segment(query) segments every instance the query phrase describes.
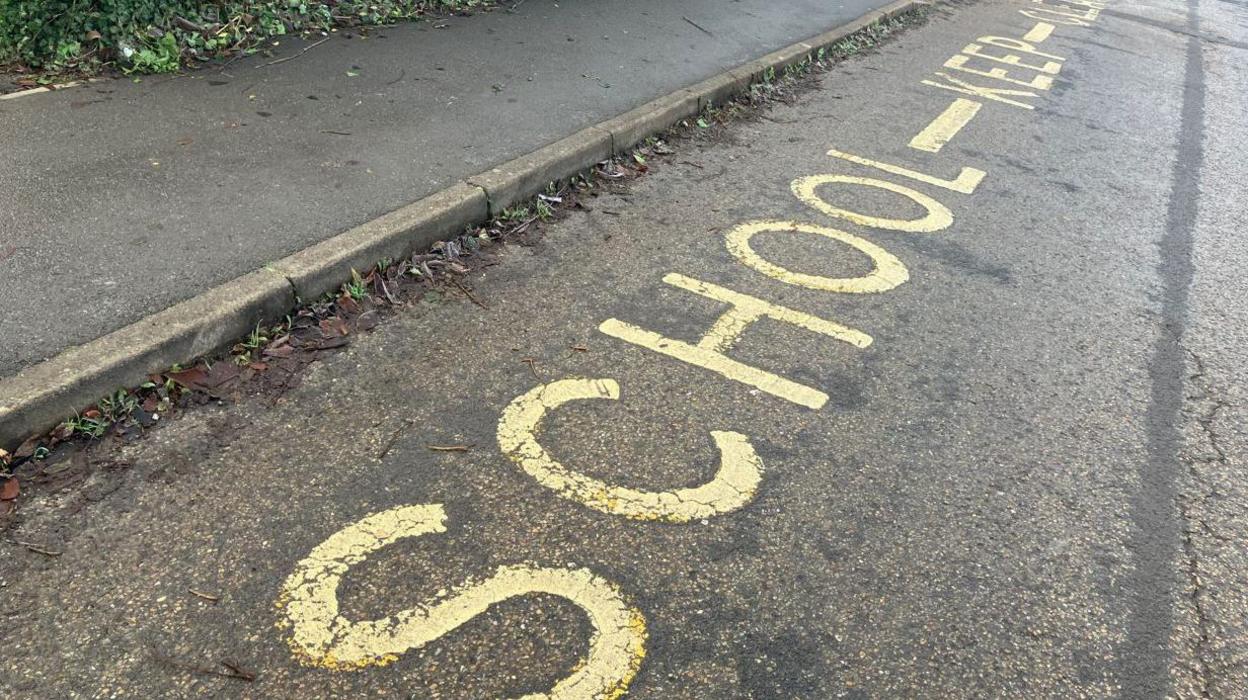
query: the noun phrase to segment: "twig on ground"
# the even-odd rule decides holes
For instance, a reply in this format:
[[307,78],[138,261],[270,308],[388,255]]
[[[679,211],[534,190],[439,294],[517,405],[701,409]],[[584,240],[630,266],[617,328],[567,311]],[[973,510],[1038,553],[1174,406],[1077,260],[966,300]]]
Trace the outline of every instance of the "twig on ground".
[[378,455],[378,459],[384,459],[393,448],[404,431],[415,423],[410,419],[404,419],[404,424],[396,429],[383,445]]
[[470,301],[483,309],[488,309],[489,307],[473,295],[471,291],[464,286],[459,280],[452,280],[452,283],[465,294]]
[[245,669],[235,662],[227,659],[219,662],[231,672],[230,676],[249,682],[254,681],[257,677],[255,673]]
[[328,41],[332,37],[325,37],[323,39],[303,48],[300,52],[294,55],[278,59],[264,64],[260,67],[266,67],[286,62],[300,57],[308,51]]
[[30,551],[50,557],[58,557],[62,555],[62,551],[49,550],[39,545],[33,543],[17,540],[11,540],[12,543],[25,548]]
[[537,372],[535,366],[536,366],[536,362],[535,358],[529,357],[527,358],[523,358],[522,361],[528,365],[531,372],[534,377],[540,380],[540,377]]
[[440,452],[468,452],[474,445],[427,445],[424,446],[431,451]]
[[256,673],[245,670],[237,664],[229,660],[223,660],[218,662],[228,670],[223,671],[213,667],[208,667],[181,661],[158,651],[154,645],[148,645],[153,656],[157,661],[174,669],[197,674],[231,678],[251,682],[257,678]]
[[220,598],[217,596],[199,591],[193,588],[188,588],[188,591],[195,596],[214,603],[219,602]]
[[709,36],[715,36],[712,32],[703,27],[687,17],[682,17],[682,19],[688,23]]

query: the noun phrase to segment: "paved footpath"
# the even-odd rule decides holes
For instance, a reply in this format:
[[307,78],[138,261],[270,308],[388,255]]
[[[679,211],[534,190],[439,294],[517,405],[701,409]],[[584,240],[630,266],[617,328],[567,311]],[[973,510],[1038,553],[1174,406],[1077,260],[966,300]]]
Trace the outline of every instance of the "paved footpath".
[[[282,403],[251,401],[196,411],[120,451],[112,468],[60,493],[36,493],[7,537],[60,555],[7,546],[0,568],[5,643],[0,688],[3,697],[417,697],[856,698],[1248,698],[1248,376],[1248,249],[1244,208],[1248,9],[1219,0],[1038,3],[988,0],[939,8],[928,23],[836,69],[801,99],[731,128],[722,142],[686,143],[623,193],[604,195],[469,281],[484,307],[452,300],[404,311],[316,368]],[[427,446],[472,445],[466,452],[432,451]]]
[[259,56],[180,77],[108,82],[0,102],[0,378],[131,323],[471,176],[663,95],[855,19],[886,0],[792,0],[780,3],[763,0],[628,0],[528,0],[483,15],[344,34],[301,54],[312,42],[284,40],[271,57]]

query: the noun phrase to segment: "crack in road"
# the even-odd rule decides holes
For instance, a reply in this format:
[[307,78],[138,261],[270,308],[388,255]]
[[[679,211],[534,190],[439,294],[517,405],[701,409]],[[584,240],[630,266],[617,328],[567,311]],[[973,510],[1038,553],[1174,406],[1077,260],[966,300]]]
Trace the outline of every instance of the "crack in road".
[[1184,409],[1184,414],[1192,414],[1200,404],[1213,404],[1193,418],[1216,456],[1209,457],[1193,455],[1184,457],[1195,494],[1180,494],[1178,505],[1180,516],[1183,523],[1182,534],[1184,569],[1190,584],[1189,599],[1195,615],[1197,636],[1192,649],[1196,667],[1196,678],[1201,698],[1211,698],[1213,629],[1216,624],[1206,602],[1209,592],[1201,575],[1202,563],[1195,525],[1207,536],[1225,542],[1227,538],[1219,536],[1204,518],[1193,510],[1194,500],[1203,506],[1215,495],[1216,489],[1208,482],[1199,465],[1214,463],[1226,463],[1227,456],[1212,425],[1219,412],[1229,404],[1214,397],[1215,391],[1208,379],[1204,361],[1198,354],[1176,339],[1176,344],[1186,352],[1197,370],[1187,378],[1200,392],[1187,397],[1187,401],[1196,404],[1192,409]]

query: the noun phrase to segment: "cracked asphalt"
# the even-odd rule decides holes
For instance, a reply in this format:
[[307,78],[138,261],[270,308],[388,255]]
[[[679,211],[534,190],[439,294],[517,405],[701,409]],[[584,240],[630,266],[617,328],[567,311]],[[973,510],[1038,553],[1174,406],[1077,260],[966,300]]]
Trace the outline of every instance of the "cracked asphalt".
[[935,7],[926,22],[815,79],[815,87],[707,139],[683,142],[627,188],[603,190],[529,246],[508,245],[498,263],[466,280],[484,307],[456,297],[413,305],[319,364],[284,398],[201,408],[124,447],[71,488],[33,490],[8,530],[0,572],[0,611],[6,642],[0,696],[20,698],[278,697],[997,698],[1248,698],[1248,298],[1243,136],[1248,130],[1248,6],[1223,0],[1034,3],[988,0]]

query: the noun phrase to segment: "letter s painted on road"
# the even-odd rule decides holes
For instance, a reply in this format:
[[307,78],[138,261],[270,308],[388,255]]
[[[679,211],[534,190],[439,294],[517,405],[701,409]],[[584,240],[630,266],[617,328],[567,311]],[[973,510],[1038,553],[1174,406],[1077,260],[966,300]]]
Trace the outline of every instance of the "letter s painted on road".
[[645,623],[641,613],[629,605],[615,586],[585,569],[555,569],[524,565],[502,566],[488,580],[465,582],[440,599],[377,620],[351,621],[339,614],[338,588],[344,575],[370,555],[401,539],[445,531],[445,512],[441,505],[408,505],[370,515],[331,536],[304,558],[286,581],[277,605],[284,617],[281,625],[289,629],[288,643],[301,663],[343,672],[392,663],[403,653],[434,641],[502,601],[538,592],[562,597],[583,609],[594,630],[588,654],[570,675],[557,683],[548,694],[527,695],[521,700],[587,700],[622,696],[640,667],[645,651]]

